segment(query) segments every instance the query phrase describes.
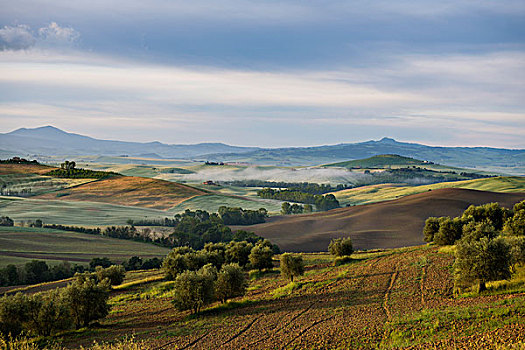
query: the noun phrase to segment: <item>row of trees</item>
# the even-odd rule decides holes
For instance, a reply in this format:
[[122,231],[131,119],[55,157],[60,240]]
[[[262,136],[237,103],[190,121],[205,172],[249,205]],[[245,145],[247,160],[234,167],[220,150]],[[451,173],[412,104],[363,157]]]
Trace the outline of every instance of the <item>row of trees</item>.
[[7,216],[1,216],[0,219],[0,226],[14,226],[14,220]]
[[512,270],[518,265],[525,264],[525,200],[515,205],[512,210],[502,208],[496,202],[480,206],[471,206],[458,218],[430,218],[426,221],[424,231],[425,239],[440,245],[456,244],[454,268],[455,287],[457,291],[476,285],[479,292],[486,290],[486,282],[510,278]]
[[61,178],[86,178],[101,179],[113,176],[120,176],[120,174],[113,172],[99,171],[95,171],[87,169],[78,168],[62,168],[58,169],[55,169],[48,172],[43,175],[56,177]]
[[313,207],[309,204],[302,205],[295,203],[291,204],[287,202],[284,202],[281,207],[281,212],[283,215],[298,214],[306,213],[310,213],[313,211]]
[[64,288],[32,295],[19,293],[15,295],[7,295],[0,298],[0,333],[5,336],[10,335],[15,336],[23,332],[36,335],[48,336],[60,330],[70,329],[73,324],[76,329],[87,326],[92,322],[106,316],[110,309],[108,302],[110,286],[121,283],[124,277],[124,268],[120,266],[112,266],[106,269],[98,267],[95,273],[89,273],[77,274],[73,282]]
[[291,191],[298,191],[313,194],[323,194],[331,192],[339,191],[353,187],[353,185],[347,185],[339,184],[336,186],[332,186],[329,184],[323,184],[303,182],[302,183],[292,182],[278,182],[259,180],[239,180],[235,181],[231,181],[226,183],[233,186],[244,187],[259,187],[278,188],[282,189],[285,188]]
[[270,199],[274,199],[315,205],[318,211],[324,211],[340,207],[339,203],[333,194],[323,195],[315,195],[308,193],[299,191],[289,190],[277,190],[270,188],[265,188],[258,191],[256,194],[262,198]]
[[264,223],[266,218],[268,217],[268,213],[265,208],[261,208],[258,210],[246,210],[239,207],[231,207],[221,206],[218,210],[219,215],[225,225],[249,225],[261,223]]

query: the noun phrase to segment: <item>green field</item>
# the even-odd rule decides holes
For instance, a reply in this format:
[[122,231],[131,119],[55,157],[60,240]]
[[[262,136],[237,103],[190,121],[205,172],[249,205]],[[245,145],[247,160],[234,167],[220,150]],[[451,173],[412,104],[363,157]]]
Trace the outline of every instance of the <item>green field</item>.
[[458,188],[497,192],[525,192],[525,177],[497,177],[491,178],[439,183],[429,185],[415,186],[402,186],[394,184],[385,184],[365,186],[333,193],[342,205],[359,205],[391,200],[410,195],[443,188]]
[[119,261],[127,260],[130,256],[155,257],[162,258],[168,253],[169,249],[150,244],[86,234],[39,228],[13,227],[0,227],[0,268],[10,264],[22,264],[33,259],[45,260],[52,264],[64,260],[80,263],[88,262],[94,257],[107,257],[112,260]]
[[15,222],[24,221],[32,221],[40,219],[49,224],[56,224],[89,226],[112,225],[125,225],[128,219],[161,218],[174,215],[171,211],[165,211],[153,209],[134,207],[92,202],[66,201],[54,200],[23,199],[3,196],[5,197],[0,197],[0,215],[5,215],[11,217]]
[[57,178],[46,176],[42,176],[34,174],[11,174],[7,175],[0,175],[0,187],[3,194],[12,193],[18,193],[21,195],[36,195],[68,188],[92,181],[94,179],[75,179]]

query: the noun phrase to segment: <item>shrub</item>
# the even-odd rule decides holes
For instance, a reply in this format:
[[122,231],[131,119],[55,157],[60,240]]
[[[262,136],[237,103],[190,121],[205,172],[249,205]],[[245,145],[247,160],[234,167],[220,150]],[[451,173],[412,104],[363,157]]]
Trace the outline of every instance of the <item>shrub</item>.
[[110,285],[118,285],[122,283],[124,279],[126,271],[122,265],[114,265],[107,268],[104,268],[100,266],[96,266],[96,275],[99,282],[100,282],[107,278],[109,281]]
[[200,270],[198,271],[186,271],[181,273],[176,277],[174,286],[175,296],[173,302],[174,306],[180,310],[192,310],[192,313],[197,313],[201,310],[203,306],[207,305],[213,301],[214,293],[214,282],[213,277],[205,271]]
[[301,255],[295,255],[288,253],[283,253],[280,258],[280,263],[281,273],[283,277],[288,278],[293,282],[293,278],[304,274],[304,265],[303,260]]
[[215,294],[218,300],[219,300],[224,304],[228,299],[244,295],[246,291],[247,285],[245,275],[241,267],[237,264],[227,264],[222,267],[217,276],[217,279],[215,283]]
[[348,256],[352,254],[353,252],[353,248],[352,241],[350,237],[345,238],[333,239],[330,243],[328,247],[330,254],[340,257],[343,256]]

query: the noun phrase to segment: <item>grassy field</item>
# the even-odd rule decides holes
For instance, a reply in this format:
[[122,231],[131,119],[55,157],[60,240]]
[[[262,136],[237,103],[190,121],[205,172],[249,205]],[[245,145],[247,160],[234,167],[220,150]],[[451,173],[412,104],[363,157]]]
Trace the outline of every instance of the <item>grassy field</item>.
[[153,257],[163,258],[170,250],[150,244],[86,234],[39,228],[13,227],[0,227],[0,268],[10,264],[22,264],[33,259],[46,260],[52,265],[64,260],[77,263],[87,263],[94,257],[107,257],[115,261],[123,261],[134,255],[148,258]]
[[65,345],[71,349],[100,340],[115,340],[131,334],[145,342],[143,349],[182,348],[203,349],[217,348],[226,349],[390,349],[409,346],[419,349],[480,349],[507,348],[525,341],[525,286],[521,285],[517,292],[494,295],[490,290],[486,294],[455,299],[452,294],[453,280],[449,270],[454,257],[433,247],[425,246],[353,255],[353,261],[346,265],[334,267],[328,254],[305,254],[306,274],[291,283],[279,276],[277,269],[265,274],[251,273],[247,295],[223,305],[213,304],[195,316],[176,310],[171,303],[173,291],[171,282],[159,281],[156,272],[129,275],[122,288],[117,287],[111,299],[112,309],[109,316],[98,327],[61,335]]
[[10,174],[8,175],[0,175],[0,187],[4,194],[11,193],[11,194],[16,193],[23,195],[37,195],[69,188],[93,181],[93,179],[75,179],[57,178],[46,176],[41,176],[34,174]]
[[49,224],[57,224],[87,226],[114,225],[125,225],[128,219],[161,218],[172,216],[173,212],[152,209],[92,202],[66,201],[5,197],[0,197],[0,215],[7,215],[17,222],[24,221],[32,221],[40,219]]
[[471,189],[483,191],[500,192],[508,193],[513,192],[525,192],[525,177],[497,177],[491,178],[439,183],[429,185],[415,186],[405,186],[394,184],[385,184],[366,186],[341,191],[333,193],[342,205],[356,205],[373,203],[391,200],[410,195],[443,188],[458,188]]

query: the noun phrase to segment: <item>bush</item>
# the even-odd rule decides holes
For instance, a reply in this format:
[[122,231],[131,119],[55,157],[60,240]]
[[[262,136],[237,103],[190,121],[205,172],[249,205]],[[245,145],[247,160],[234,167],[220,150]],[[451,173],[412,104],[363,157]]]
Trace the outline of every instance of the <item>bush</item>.
[[107,268],[114,264],[106,257],[103,258],[94,258],[90,261],[89,265],[91,270],[94,271],[97,266],[102,266],[100,267]]
[[506,279],[510,277],[510,263],[511,259],[510,255],[509,246],[501,239],[492,239],[483,237],[478,240],[461,239],[456,246],[456,258],[454,264],[454,271],[456,286],[460,287],[472,285],[478,283],[480,293],[486,289],[486,282],[496,280]]
[[295,255],[288,253],[281,254],[280,261],[281,275],[286,278],[289,278],[291,282],[293,282],[293,278],[304,274],[304,265],[303,260],[301,255]]
[[237,264],[227,264],[222,267],[217,276],[217,279],[215,283],[215,294],[218,300],[219,300],[224,304],[228,299],[244,295],[246,291],[247,285],[245,275],[241,267]]
[[353,252],[353,248],[352,241],[350,237],[345,238],[333,239],[330,243],[328,247],[328,251],[333,255],[338,257],[351,255]]
[[122,283],[124,279],[126,271],[122,265],[114,265],[107,268],[104,268],[100,266],[96,266],[96,275],[99,282],[103,281],[108,278],[110,285],[118,285]]
[[210,304],[213,300],[214,296],[214,281],[212,275],[204,271],[200,270],[198,271],[186,271],[179,274],[175,280],[174,291],[175,291],[173,303],[179,310],[192,310],[192,313],[197,313],[201,310],[203,306]]

